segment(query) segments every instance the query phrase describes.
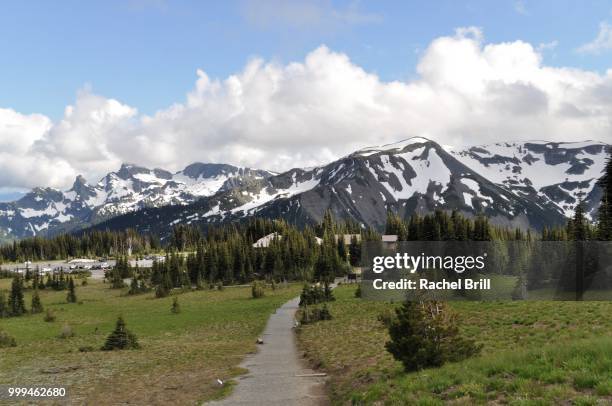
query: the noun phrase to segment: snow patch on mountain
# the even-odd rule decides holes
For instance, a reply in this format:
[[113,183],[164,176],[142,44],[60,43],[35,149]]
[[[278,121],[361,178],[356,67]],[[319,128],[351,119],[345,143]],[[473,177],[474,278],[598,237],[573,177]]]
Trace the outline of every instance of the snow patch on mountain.
[[483,145],[449,151],[462,163],[495,183],[508,189],[518,196],[539,199],[538,204],[554,204],[559,212],[568,217],[572,215],[579,200],[584,200],[591,211],[587,214],[592,218],[598,203],[593,195],[596,181],[601,177],[607,155],[606,148],[608,144],[592,141],[565,143],[538,141],[528,141],[524,142],[505,142],[488,145]]

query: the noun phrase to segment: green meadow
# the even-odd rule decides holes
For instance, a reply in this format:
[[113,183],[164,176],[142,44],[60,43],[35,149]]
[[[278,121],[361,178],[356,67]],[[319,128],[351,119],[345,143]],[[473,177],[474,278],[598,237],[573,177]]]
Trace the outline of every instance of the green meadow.
[[[66,304],[66,291],[41,290],[40,294],[45,310],[51,308],[57,319],[53,322],[44,322],[45,313],[20,317],[0,319],[0,328],[16,339],[17,347],[0,349],[0,383],[27,386],[66,386],[71,404],[162,404],[194,404],[223,396],[231,390],[231,383],[219,385],[217,379],[227,382],[233,377],[243,372],[238,366],[244,356],[256,350],[255,340],[263,330],[269,316],[281,304],[297,295],[302,286],[292,285],[274,290],[267,288],[263,298],[251,299],[251,287],[227,287],[222,290],[192,291],[178,294],[181,312],[177,314],[171,312],[173,296],[159,299],[153,298],[153,293],[131,296],[126,295],[127,289],[113,290],[100,281],[90,280],[87,286],[82,286],[78,280],[76,292],[79,303]],[[119,315],[123,316],[129,330],[137,336],[141,349],[107,352],[98,350],[112,330]],[[59,338],[66,325],[75,333],[71,338]],[[10,279],[0,279],[0,289],[9,290]],[[26,294],[26,304],[29,309],[31,289]]]
[[474,358],[412,373],[405,373],[400,363],[394,360],[384,347],[389,338],[386,328],[380,320],[393,314],[396,304],[363,300],[354,297],[356,286],[345,285],[333,290],[337,300],[327,304],[332,315],[332,320],[302,326],[299,331],[299,345],[311,363],[329,374],[328,390],[333,404],[443,405],[448,404],[463,405],[484,404],[537,405],[571,404],[584,405],[612,404],[612,302],[511,301],[497,302],[450,302],[450,306],[458,313],[459,324],[464,335],[473,337],[484,346],[481,354]]

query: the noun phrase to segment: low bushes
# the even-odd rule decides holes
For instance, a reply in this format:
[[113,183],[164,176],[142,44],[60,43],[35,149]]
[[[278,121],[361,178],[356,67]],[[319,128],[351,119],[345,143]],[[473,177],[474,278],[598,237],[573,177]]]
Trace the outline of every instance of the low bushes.
[[308,308],[307,306],[302,309],[301,313],[300,322],[303,324],[309,324],[325,320],[331,320],[332,316],[326,304],[321,307],[316,307]]
[[5,348],[14,347],[18,344],[16,344],[16,340],[14,338],[4,331],[0,330],[0,348]]
[[264,286],[263,282],[258,281],[254,281],[251,288],[252,298],[260,298],[264,297],[265,293],[264,290]]
[[320,303],[334,301],[335,299],[333,295],[332,291],[328,283],[325,283],[324,288],[319,285],[305,285],[300,296],[300,301],[299,305],[302,306],[312,305]]

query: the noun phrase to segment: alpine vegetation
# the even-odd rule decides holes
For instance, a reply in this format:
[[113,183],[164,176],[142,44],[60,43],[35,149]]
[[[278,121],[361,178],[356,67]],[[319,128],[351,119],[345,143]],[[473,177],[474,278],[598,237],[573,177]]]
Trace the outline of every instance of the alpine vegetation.
[[128,330],[127,331],[126,324],[121,316],[117,319],[115,328],[107,338],[105,343],[100,350],[106,351],[130,349],[136,349],[140,348],[136,336]]

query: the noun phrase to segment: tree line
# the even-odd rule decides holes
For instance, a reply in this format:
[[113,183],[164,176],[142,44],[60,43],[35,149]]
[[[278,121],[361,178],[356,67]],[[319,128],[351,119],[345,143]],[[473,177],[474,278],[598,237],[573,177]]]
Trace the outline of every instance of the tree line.
[[142,235],[131,229],[123,231],[91,231],[80,234],[63,234],[49,238],[37,237],[27,238],[0,246],[0,262],[16,262],[54,260],[81,257],[97,257],[122,255],[126,253],[139,254],[158,251],[162,248],[158,236]]

